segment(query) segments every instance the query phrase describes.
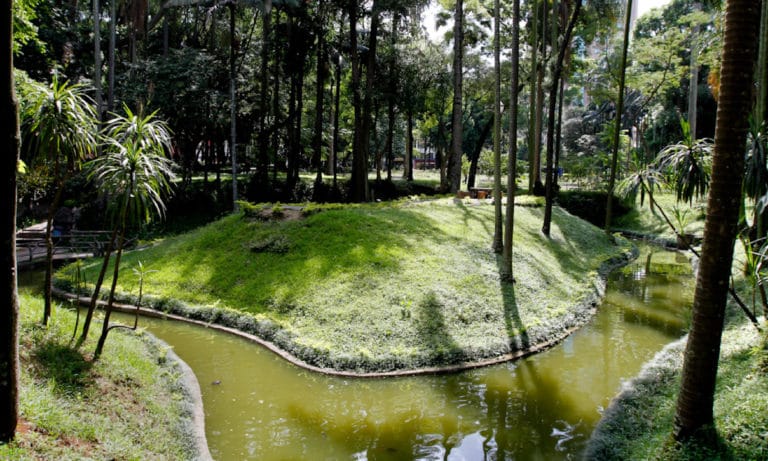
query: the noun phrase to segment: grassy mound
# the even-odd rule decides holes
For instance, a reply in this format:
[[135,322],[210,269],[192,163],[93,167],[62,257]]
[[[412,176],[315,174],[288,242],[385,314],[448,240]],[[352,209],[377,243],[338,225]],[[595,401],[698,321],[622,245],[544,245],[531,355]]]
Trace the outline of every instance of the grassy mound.
[[103,356],[96,362],[82,352],[94,350],[95,340],[90,338],[81,349],[75,349],[70,339],[75,322],[74,312],[62,309],[56,310],[47,329],[39,324],[42,309],[42,299],[22,293],[20,327],[21,349],[20,408],[22,420],[18,427],[16,440],[10,444],[0,446],[0,459],[45,459],[68,460],[93,459],[193,459],[196,455],[190,425],[191,415],[184,389],[179,382],[180,372],[175,362],[166,359],[166,353],[157,342],[144,335],[126,334],[119,330],[111,333]]
[[[500,260],[490,249],[493,226],[493,206],[446,199],[395,205],[332,206],[305,210],[298,220],[291,208],[276,206],[268,213],[236,213],[190,233],[167,239],[154,247],[125,254],[119,289],[129,302],[138,291],[137,277],[132,270],[140,260],[147,269],[157,271],[148,275],[144,289],[155,307],[233,326],[259,335],[314,365],[346,370],[377,371],[448,364],[496,356],[550,339],[589,317],[591,306],[602,286],[597,273],[605,262],[628,252],[627,246],[617,246],[601,230],[556,208],[550,239],[540,233],[544,208],[527,206],[516,208],[514,268],[517,284],[502,283],[499,276]],[[94,281],[100,261],[86,263],[87,280]],[[66,268],[59,276],[65,279],[72,271]]]

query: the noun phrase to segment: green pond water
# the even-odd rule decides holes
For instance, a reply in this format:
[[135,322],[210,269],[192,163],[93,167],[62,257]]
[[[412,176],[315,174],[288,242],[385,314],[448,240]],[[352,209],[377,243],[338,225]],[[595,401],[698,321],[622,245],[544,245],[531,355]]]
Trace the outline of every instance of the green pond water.
[[[207,437],[211,453],[218,460],[392,460],[425,459],[471,460],[496,459],[535,460],[577,459],[603,410],[620,389],[622,381],[633,377],[648,360],[665,345],[683,334],[691,304],[693,285],[687,258],[673,252],[645,248],[639,259],[611,275],[605,300],[593,320],[554,348],[520,361],[448,375],[382,379],[345,379],[326,376],[299,369],[258,346],[230,335],[171,321],[141,319],[139,324],[171,345],[179,356],[193,368],[200,383],[205,408]],[[653,250],[650,271],[646,272],[647,253]]]

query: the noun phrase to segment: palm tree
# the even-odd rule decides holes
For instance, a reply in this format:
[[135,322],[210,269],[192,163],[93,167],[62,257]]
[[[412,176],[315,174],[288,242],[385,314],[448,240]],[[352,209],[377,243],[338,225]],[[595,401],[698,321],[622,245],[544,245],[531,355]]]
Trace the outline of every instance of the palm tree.
[[0,35],[2,42],[0,49],[0,61],[5,63],[3,85],[4,104],[0,114],[0,138],[6,150],[3,156],[3,164],[0,170],[0,202],[4,203],[2,217],[3,236],[0,251],[0,267],[2,283],[2,302],[0,302],[0,443],[7,442],[14,438],[19,415],[18,384],[19,380],[18,333],[18,321],[19,307],[16,272],[16,247],[15,236],[16,226],[17,180],[16,176],[19,159],[20,142],[18,108],[15,92],[13,69],[13,1],[4,3],[0,10]]
[[95,151],[97,126],[97,120],[92,101],[85,93],[87,89],[83,84],[71,84],[59,80],[55,72],[50,86],[30,81],[25,92],[24,105],[21,112],[21,129],[29,154],[37,160],[44,161],[50,169],[55,186],[55,193],[48,211],[45,235],[47,254],[43,324],[47,324],[51,312],[53,255],[52,225],[54,216],[61,202],[65,182],[72,171],[79,169],[82,161],[91,153]]
[[677,200],[692,203],[694,197],[700,198],[705,195],[709,186],[712,163],[712,144],[710,139],[695,139],[691,132],[689,123],[681,118],[680,122],[683,133],[683,141],[667,146],[657,155],[656,162],[659,169],[669,173],[674,184]]
[[742,189],[744,154],[751,102],[751,91],[744,91],[744,78],[752,77],[757,53],[757,37],[760,2],[749,0],[730,0],[726,3],[724,44],[722,55],[721,83],[718,104],[711,186],[709,193],[702,251],[694,296],[693,316],[685,353],[674,425],[674,436],[678,441],[697,436],[713,437],[713,403],[725,307],[729,283]]
[[[145,116],[141,113],[134,114],[128,107],[124,107],[125,116],[117,115],[107,123],[105,133],[107,141],[104,155],[92,161],[90,175],[108,195],[114,217],[113,234],[117,239],[117,243],[112,282],[101,335],[95,353],[95,357],[100,356],[109,330],[109,321],[119,275],[120,261],[126,240],[126,232],[129,224],[147,222],[155,215],[162,217],[165,211],[164,196],[171,192],[171,181],[175,178],[172,161],[165,155],[171,148],[171,139],[170,132],[165,122],[154,119],[155,113]],[[103,280],[109,258],[107,253],[98,282]],[[93,301],[86,322],[91,320]],[[95,290],[94,299],[99,294]],[[87,334],[85,325],[83,334]]]

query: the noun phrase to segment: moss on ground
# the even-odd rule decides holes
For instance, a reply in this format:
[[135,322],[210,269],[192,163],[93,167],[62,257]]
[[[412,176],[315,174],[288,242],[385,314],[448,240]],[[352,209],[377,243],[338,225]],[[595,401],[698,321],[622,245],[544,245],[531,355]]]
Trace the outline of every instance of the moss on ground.
[[[104,355],[95,363],[86,351],[93,351],[96,338],[91,338],[79,350],[73,347],[71,337],[75,321],[75,313],[66,309],[56,309],[48,327],[41,327],[42,299],[30,294],[21,294],[20,345],[21,372],[20,405],[21,420],[14,443],[0,446],[0,459],[9,460],[47,459],[66,460],[95,459],[144,459],[163,460],[192,459],[196,457],[188,395],[180,380],[180,370],[175,362],[167,359],[167,350],[157,341],[144,334],[129,334],[116,330],[110,333]],[[93,325],[95,337],[101,328],[98,322]]]
[[[524,205],[516,209],[514,268],[516,284],[503,283],[499,275],[501,260],[490,248],[493,226],[493,207],[484,202],[445,200],[313,209],[303,220],[252,219],[238,213],[184,235],[172,237],[151,248],[125,254],[119,289],[124,299],[131,302],[138,290],[137,279],[131,268],[141,261],[147,269],[156,271],[145,282],[145,291],[156,308],[180,312],[191,317],[227,324],[261,336],[313,365],[347,370],[379,371],[455,363],[493,357],[542,342],[589,318],[591,307],[602,287],[598,272],[605,262],[628,253],[628,243],[616,244],[611,236],[561,210],[555,209],[551,239],[540,234],[544,208]],[[94,280],[100,261],[86,263],[87,280]],[[64,279],[72,272],[66,269],[58,275]]]

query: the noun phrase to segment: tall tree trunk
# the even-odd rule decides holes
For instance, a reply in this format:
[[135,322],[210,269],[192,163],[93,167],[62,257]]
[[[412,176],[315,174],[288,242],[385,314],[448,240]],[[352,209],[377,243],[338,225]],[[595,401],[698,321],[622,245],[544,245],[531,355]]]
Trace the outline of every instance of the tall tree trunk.
[[[368,48],[367,55],[365,85],[365,95],[363,101],[361,131],[360,136],[361,150],[359,158],[361,159],[357,164],[356,172],[367,179],[368,171],[368,155],[370,150],[371,140],[372,120],[374,85],[376,69],[377,46],[378,40],[378,32],[380,21],[380,4],[379,0],[374,0],[372,6]],[[368,192],[366,187],[365,201],[369,200]]]
[[453,84],[452,125],[451,124],[452,136],[451,150],[448,163],[448,179],[449,192],[454,194],[461,189],[461,172],[463,151],[462,147],[463,141],[463,118],[462,114],[463,86],[463,68],[464,38],[463,21],[464,17],[463,10],[463,0],[456,0],[454,16],[454,33]]
[[237,211],[239,207],[237,206],[238,196],[237,175],[238,171],[237,162],[237,150],[236,141],[237,137],[236,124],[236,113],[237,109],[236,100],[236,65],[235,61],[236,57],[235,42],[235,3],[231,3],[230,6],[230,97],[230,149],[231,155],[232,177],[233,209]]
[[333,138],[332,145],[332,155],[329,161],[331,164],[331,173],[333,177],[333,189],[336,190],[337,186],[337,168],[339,141],[340,119],[339,110],[340,112],[340,100],[341,78],[341,57],[339,56],[336,64],[335,79],[334,104]]
[[353,147],[352,151],[353,159],[350,197],[352,201],[359,202],[367,201],[369,196],[367,172],[367,148],[364,144],[362,137],[362,127],[363,119],[361,95],[361,67],[358,46],[357,26],[358,18],[358,2],[354,0],[349,0],[348,11],[350,25],[351,71],[352,75],[351,88],[354,112]]
[[319,0],[318,5],[317,59],[315,123],[314,127],[313,154],[313,167],[316,168],[316,174],[314,191],[317,192],[322,184],[322,152],[324,108],[324,100],[325,84],[327,69],[327,62],[325,58],[324,29],[324,0]]
[[108,73],[108,90],[107,111],[110,112],[114,111],[114,99],[115,77],[116,26],[117,16],[117,0],[110,0],[110,17],[109,34],[108,59],[109,70]]
[[52,288],[54,247],[53,238],[53,223],[56,212],[61,202],[64,186],[64,179],[60,177],[60,166],[57,159],[54,171],[54,178],[56,178],[56,189],[53,200],[49,207],[46,223],[45,239],[46,245],[46,268],[44,284],[44,308],[42,324],[47,326],[52,310]]
[[20,148],[18,102],[16,98],[13,71],[13,14],[13,0],[1,6],[0,33],[2,41],[0,61],[5,63],[3,83],[3,93],[6,102],[0,116],[1,139],[4,146],[3,166],[0,170],[0,184],[2,188],[0,203],[4,203],[2,218],[3,237],[0,252],[0,268],[4,294],[0,306],[0,442],[8,442],[14,439],[19,413],[19,376],[18,335],[19,303],[17,290],[16,231],[17,177]]
[[269,111],[269,52],[271,44],[271,18],[272,0],[266,0],[263,5],[264,11],[262,16],[263,36],[261,52],[261,74],[259,116],[259,123],[258,144],[259,151],[257,172],[258,184],[258,188],[266,188],[269,180],[269,155],[268,151],[269,143],[269,133],[267,127],[267,118]]
[[472,152],[470,155],[470,165],[467,178],[467,185],[468,189],[472,188],[476,186],[476,180],[479,157],[480,157],[482,150],[488,137],[491,133],[495,123],[496,117],[492,116],[485,124],[482,129]]
[[694,295],[693,317],[685,351],[680,392],[678,397],[673,436],[678,440],[696,436],[713,437],[713,404],[724,315],[733,255],[733,249],[737,228],[748,120],[752,101],[752,89],[743,83],[753,78],[757,47],[758,20],[760,16],[759,3],[752,0],[730,0],[726,3],[724,40],[712,170],[702,250]]
[[[273,114],[272,135],[273,165],[272,176],[272,181],[276,182],[277,178],[279,158],[280,132],[278,128],[281,122],[280,101],[280,86],[281,76],[280,72],[281,66],[281,47],[277,46],[276,41],[273,41],[274,51],[274,55],[273,79],[274,83],[273,94],[273,101],[272,116]],[[276,31],[280,29],[280,13],[278,9],[274,15],[275,19],[275,23],[272,29]]]
[[492,248],[495,253],[502,253],[503,249],[503,223],[501,197],[501,130],[500,126],[501,112],[501,81],[500,58],[500,0],[494,0],[494,33],[493,42],[494,64],[494,111],[493,134],[494,181],[493,193],[494,197],[494,230]]
[[538,57],[538,11],[537,0],[531,2],[531,7],[533,11],[533,16],[530,27],[531,65],[531,69],[529,77],[530,82],[529,109],[528,138],[528,151],[529,171],[528,190],[531,195],[534,190],[535,183],[537,176],[537,164],[536,156],[537,146],[536,139],[537,133],[534,120],[536,119],[537,93]]
[[394,96],[389,96],[387,113],[388,117],[387,122],[387,133],[386,138],[385,153],[387,165],[387,181],[392,181],[392,166],[394,155],[393,150],[395,122],[395,107]]
[[503,264],[500,276],[506,281],[514,281],[513,260],[514,214],[516,183],[517,157],[517,128],[519,89],[519,53],[520,15],[520,0],[513,0],[513,19],[511,68],[510,121],[509,130],[510,142],[508,160],[507,191],[508,197],[506,206],[504,235]]
[[94,89],[94,98],[96,113],[98,120],[102,121],[102,114],[103,104],[102,100],[101,77],[102,66],[101,49],[101,38],[100,34],[101,18],[100,0],[93,0],[94,46],[94,79],[93,83]]
[[766,123],[768,120],[768,1],[763,0],[762,4],[760,36],[759,41],[758,78],[758,96],[756,109],[757,119],[758,123]]
[[[554,139],[557,95],[566,52],[569,46],[572,33],[579,15],[581,7],[581,1],[577,1],[571,18],[569,21],[562,44],[559,50],[553,73],[549,103],[547,148],[546,161],[546,194],[544,220],[542,228],[544,235],[549,236],[551,227],[552,211],[555,190],[554,185]],[[629,9],[631,10],[631,0],[629,0]]]
[[[695,25],[691,32],[690,65],[688,104],[688,121],[690,126],[690,130],[692,140],[697,139],[697,111],[698,89],[699,70],[698,61],[698,44],[699,26]],[[693,3],[693,11],[699,11],[700,7],[699,3]]]
[[562,138],[562,123],[564,100],[564,94],[565,78],[561,77],[559,84],[558,111],[557,120],[557,124],[555,140],[555,155],[553,169],[554,167],[553,185],[556,191],[558,189],[559,173],[559,169],[562,144],[561,142]]
[[409,106],[406,113],[406,148],[404,164],[404,178],[408,181],[413,181],[414,178],[413,173],[413,115],[412,110]]
[[624,104],[625,83],[626,71],[627,53],[629,42],[629,35],[631,20],[632,0],[628,0],[627,5],[621,62],[620,69],[619,91],[616,112],[616,121],[614,129],[612,144],[612,157],[606,208],[605,225],[605,229],[606,233],[610,233],[613,207],[613,197],[617,175],[618,163],[618,154]]

